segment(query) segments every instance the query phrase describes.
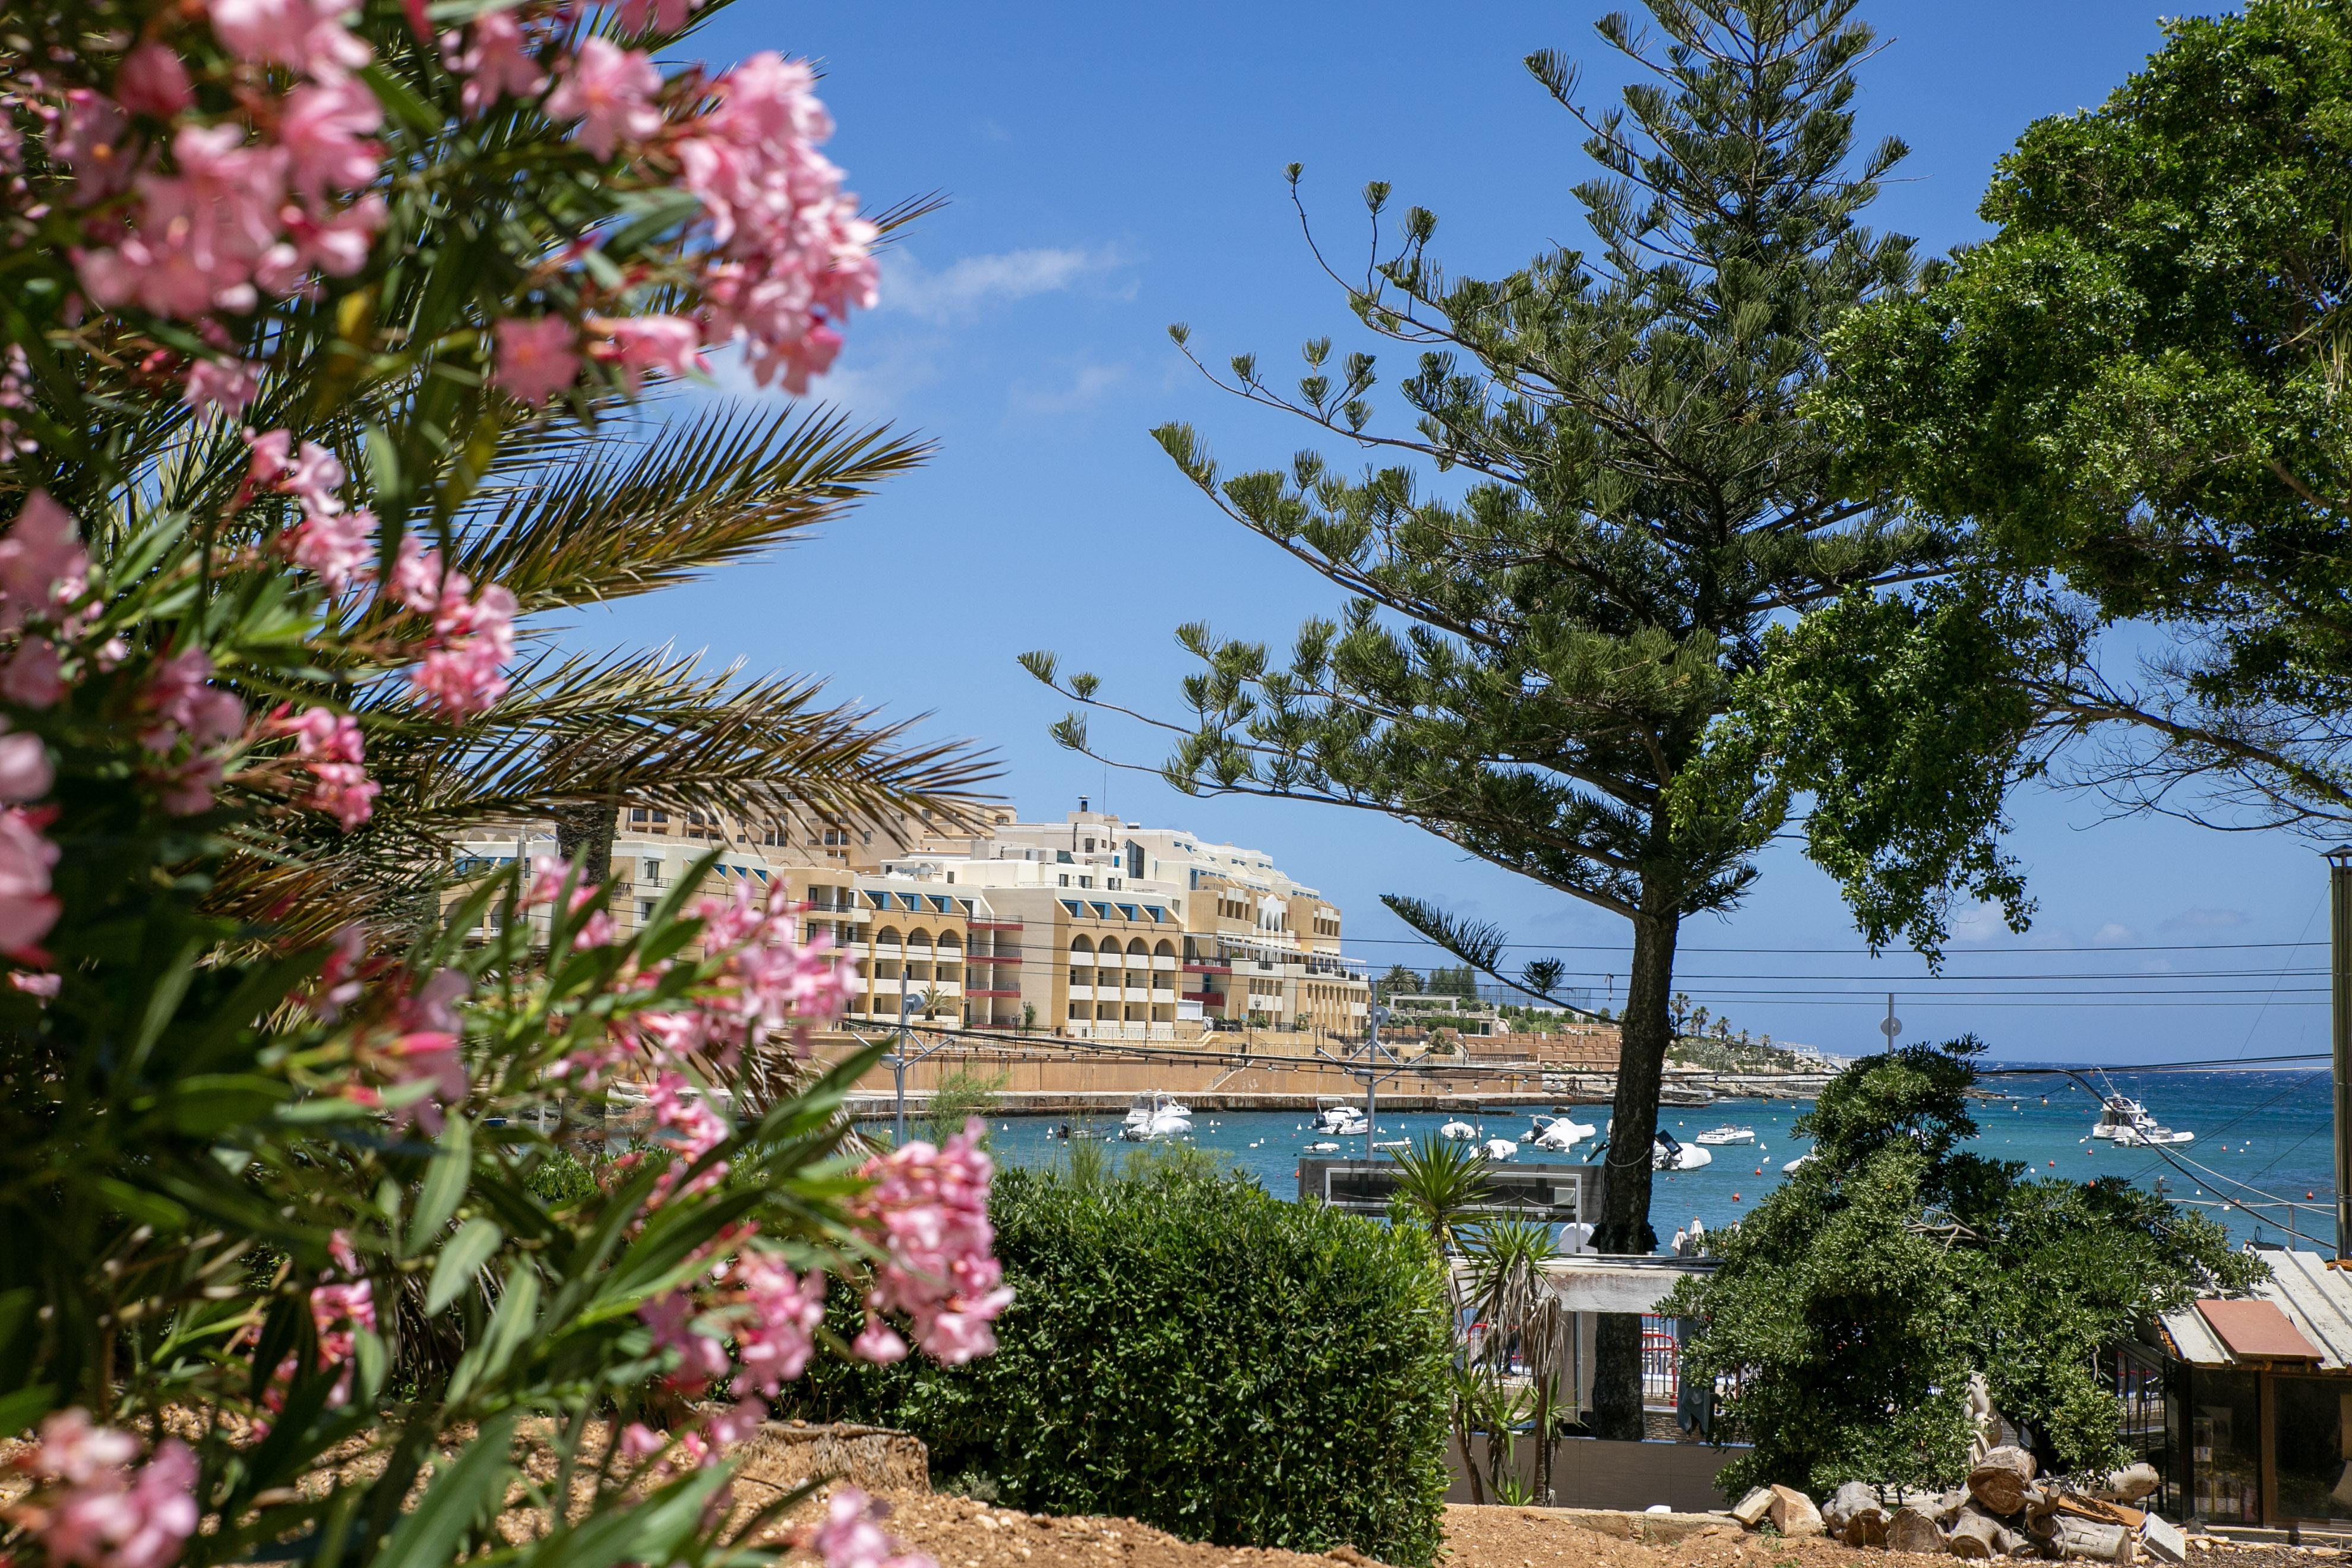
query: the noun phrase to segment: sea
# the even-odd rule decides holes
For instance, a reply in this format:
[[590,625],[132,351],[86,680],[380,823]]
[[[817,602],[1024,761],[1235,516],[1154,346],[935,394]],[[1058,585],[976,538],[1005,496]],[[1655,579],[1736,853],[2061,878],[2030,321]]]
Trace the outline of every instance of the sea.
[[[2195,1134],[2194,1142],[2165,1149],[2121,1148],[2089,1136],[2098,1114],[2097,1094],[2075,1079],[2045,1069],[1986,1068],[1980,1085],[2000,1097],[1974,1104],[1979,1132],[1969,1146],[1990,1158],[2021,1163],[2040,1175],[2123,1177],[2215,1218],[2238,1242],[2332,1247],[2334,1189],[2330,1073],[2318,1069],[2130,1073],[2079,1068],[2098,1089],[2138,1099],[2159,1123]],[[1695,1218],[1711,1231],[1735,1223],[1786,1178],[1781,1168],[1810,1146],[1793,1129],[1811,1105],[1803,1100],[1722,1100],[1706,1107],[1664,1107],[1660,1123],[1685,1144],[1720,1125],[1753,1129],[1756,1142],[1712,1148],[1709,1166],[1655,1174],[1652,1222],[1664,1245]],[[1297,1195],[1298,1163],[1308,1144],[1321,1141],[1302,1111],[1213,1112],[1195,1110],[1190,1144],[1234,1165],[1278,1195]],[[1118,1142],[1119,1115],[991,1117],[991,1147],[1001,1163],[1048,1165],[1067,1157],[1062,1129],[1109,1141],[1121,1156],[1138,1146]],[[1374,1142],[1423,1140],[1457,1114],[1479,1126],[1482,1137],[1517,1138],[1532,1127],[1528,1110],[1498,1107],[1481,1114],[1378,1112]],[[1523,1145],[1516,1162],[1582,1162],[1594,1148],[1589,1140],[1566,1155],[1539,1154]],[[1608,1120],[1608,1107],[1579,1104],[1573,1120],[1600,1127]],[[1339,1157],[1361,1155],[1364,1139],[1340,1141]]]

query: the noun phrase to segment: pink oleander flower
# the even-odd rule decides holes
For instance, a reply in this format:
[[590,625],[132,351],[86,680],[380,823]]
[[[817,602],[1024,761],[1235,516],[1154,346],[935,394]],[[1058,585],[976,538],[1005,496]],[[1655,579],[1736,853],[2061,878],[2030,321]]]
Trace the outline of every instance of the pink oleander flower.
[[608,340],[598,351],[598,357],[618,362],[629,388],[634,394],[646,371],[660,371],[675,377],[709,368],[700,351],[699,330],[692,321],[677,316],[656,315],[632,318],[589,317],[588,325]]
[[241,436],[248,450],[247,472],[242,488],[248,497],[253,492],[276,489],[291,467],[292,437],[290,432],[281,429],[259,434],[247,427]]
[[339,1369],[338,1379],[328,1398],[331,1405],[340,1406],[349,1402],[358,1330],[373,1331],[378,1326],[370,1281],[363,1279],[352,1283],[323,1283],[312,1289],[309,1299],[322,1366]]
[[330,80],[368,64],[372,55],[367,45],[342,26],[341,17],[357,8],[350,0],[207,0],[214,32],[226,48],[247,59],[289,65],[320,80]]
[[708,1436],[713,1447],[713,1458],[717,1457],[716,1450],[746,1441],[757,1435],[760,1426],[767,1419],[768,1408],[761,1399],[747,1396],[710,1417],[707,1428]]
[[642,1423],[631,1422],[623,1431],[620,1447],[623,1457],[633,1464],[653,1457],[667,1447],[668,1439],[664,1434]]
[[126,55],[115,79],[115,96],[124,109],[136,113],[168,121],[193,103],[193,90],[184,65],[173,50],[151,41],[138,45]]
[[548,78],[528,48],[528,41],[517,16],[510,11],[497,11],[478,17],[468,29],[463,52],[444,51],[448,68],[466,79],[460,96],[461,108],[467,118],[476,117],[490,109],[503,95],[523,100],[535,96],[548,86]]
[[887,1515],[887,1507],[854,1487],[842,1486],[828,1500],[825,1521],[805,1533],[801,1543],[822,1558],[826,1568],[938,1568],[928,1555],[904,1552],[898,1543],[881,1529],[877,1521]]
[[497,322],[498,359],[492,383],[524,403],[536,406],[570,386],[577,375],[581,361],[575,350],[575,333],[571,322],[561,315],[534,318],[507,318]]
[[602,909],[594,911],[583,921],[572,939],[573,947],[579,949],[610,946],[619,939],[618,928],[609,913]]
[[284,100],[277,133],[289,156],[289,184],[296,193],[313,202],[323,200],[329,193],[370,185],[381,170],[383,149],[368,136],[383,123],[382,109],[371,89],[355,78],[342,77],[322,84],[296,88]]
[[312,513],[279,537],[278,548],[291,562],[316,574],[331,593],[340,594],[359,579],[376,557],[373,539],[377,521],[372,511],[362,509],[347,512]]
[[345,763],[364,763],[364,736],[355,718],[317,706],[292,716],[283,706],[272,721],[272,727],[297,739],[297,755],[303,760]]
[[396,1092],[421,1083],[431,1086],[420,1097],[399,1096],[400,1102],[385,1105],[395,1131],[414,1121],[436,1138],[445,1125],[445,1105],[464,1101],[468,1087],[457,1034],[438,1031],[415,1031],[400,1036],[388,1046],[378,1047],[374,1054],[390,1066],[390,1089]]
[[218,310],[250,310],[263,290],[282,295],[300,280],[299,257],[279,237],[288,159],[282,147],[246,144],[243,127],[226,122],[216,125],[183,124],[173,141],[177,174],[142,174],[137,183],[139,199],[132,232],[113,247],[82,252],[77,258],[79,275],[92,301],[108,310],[131,304],[162,316],[190,319]]
[[842,172],[815,150],[833,130],[830,118],[814,93],[814,72],[806,65],[763,51],[722,75],[711,84],[712,109],[684,126],[675,145],[683,187],[697,196],[710,216],[716,250],[701,279],[707,301],[705,342],[741,335],[755,378],[763,384],[781,374],[786,388],[798,394],[829,367],[841,344],[840,324],[852,308],[871,308],[878,295],[878,270],[871,251],[879,231],[857,215],[856,198],[842,189]]
[[72,518],[41,489],[28,493],[17,516],[0,541],[0,632],[16,630],[31,616],[58,617],[84,595],[89,563]]
[[198,752],[165,769],[156,775],[159,803],[169,815],[194,816],[210,810],[215,802],[214,792],[224,777],[219,759]]
[[[679,1072],[670,1071],[660,1074],[646,1093],[655,1130],[652,1139],[671,1152],[672,1162],[657,1181],[650,1202],[656,1205],[668,1198],[681,1173],[732,1135],[725,1121]],[[682,1191],[688,1196],[705,1191],[725,1180],[730,1163],[721,1159],[708,1164]]]
[[142,743],[152,752],[166,752],[184,735],[198,746],[215,744],[242,733],[247,717],[241,702],[232,694],[208,685],[215,669],[207,652],[199,647],[159,660],[141,696],[142,706],[153,716],[153,721],[141,732]]
[[216,409],[234,416],[258,394],[260,367],[240,361],[201,358],[191,361],[184,380],[183,402],[199,411]]
[[399,1013],[406,1027],[458,1036],[462,1031],[462,1022],[456,1005],[470,992],[471,983],[462,971],[447,967],[435,973],[426,982],[404,999]]
[[444,576],[436,615],[436,644],[410,676],[412,690],[447,718],[456,721],[490,709],[509,686],[501,670],[513,653],[513,617],[519,605],[511,593],[496,584],[485,587],[469,601],[463,596],[465,579],[454,572]]
[[1013,1300],[992,1252],[993,1233],[987,1208],[992,1163],[978,1145],[985,1128],[975,1118],[941,1150],[918,1140],[868,1162],[861,1173],[875,1184],[856,1201],[853,1213],[877,1233],[885,1253],[867,1300],[870,1330],[881,1312],[900,1311],[910,1321],[916,1343],[944,1364],[961,1364],[996,1348],[991,1323]]
[[428,612],[437,609],[445,574],[438,552],[424,546],[414,531],[404,533],[397,547],[388,595],[408,609]]
[[64,693],[60,658],[56,645],[45,637],[27,637],[4,666],[0,666],[0,697],[26,708],[44,709],[52,708]]
[[372,818],[373,799],[381,793],[381,785],[369,778],[364,768],[356,763],[320,763],[313,765],[317,784],[303,803],[314,809],[334,817],[345,833]]
[[90,89],[75,89],[67,92],[60,133],[53,143],[53,152],[72,170],[79,199],[86,204],[100,202],[126,189],[137,169],[137,158],[129,139],[129,121],[119,103]]
[[389,210],[381,195],[370,194],[346,207],[322,217],[292,206],[281,211],[297,268],[313,268],[330,276],[349,277],[364,267],[375,236],[386,220]]
[[663,32],[674,32],[683,27],[692,12],[698,7],[699,0],[620,0],[616,19],[622,30],[634,34],[645,30],[649,17],[656,28]]
[[[322,1023],[331,1026],[340,1020],[343,1010],[364,994],[364,985],[356,973],[366,954],[366,932],[355,922],[339,929],[316,982],[297,1000]],[[355,1265],[344,1264],[347,1272],[355,1271]]]
[[723,1344],[715,1337],[693,1326],[699,1310],[693,1298],[683,1291],[674,1290],[640,1305],[638,1315],[652,1331],[656,1349],[678,1352],[679,1364],[664,1378],[669,1385],[693,1391],[728,1379],[730,1370]]
[[551,120],[581,121],[573,136],[599,160],[609,159],[621,140],[643,141],[661,131],[662,114],[650,100],[662,85],[659,72],[649,57],[642,51],[624,50],[601,37],[585,37],[574,57],[562,67],[558,84],[542,107]]
[[47,795],[54,784],[54,772],[45,742],[37,735],[19,732],[0,735],[0,803],[25,804]]
[[850,1344],[851,1352],[857,1358],[877,1365],[891,1364],[904,1359],[909,1351],[906,1342],[884,1322],[877,1319],[869,1319]]
[[45,1000],[53,999],[60,994],[62,986],[62,976],[53,973],[40,973],[19,971],[9,973],[8,980],[13,989]]
[[735,1282],[742,1292],[748,1318],[735,1329],[739,1358],[748,1386],[772,1398],[783,1383],[799,1378],[815,1352],[815,1333],[823,1321],[826,1278],[814,1269],[801,1279],[777,1259],[755,1251],[745,1251],[735,1263]]
[[334,453],[314,442],[305,441],[295,457],[286,464],[277,482],[278,488],[295,496],[305,512],[312,515],[339,513],[344,505],[337,492],[349,475]]
[[48,1416],[28,1463],[44,1488],[17,1512],[38,1539],[53,1564],[79,1564],[86,1568],[163,1568],[175,1561],[200,1520],[194,1492],[197,1471],[192,1451],[174,1438],[163,1441],[144,1466],[132,1467],[140,1447],[128,1434],[91,1426],[86,1413],[77,1407]]

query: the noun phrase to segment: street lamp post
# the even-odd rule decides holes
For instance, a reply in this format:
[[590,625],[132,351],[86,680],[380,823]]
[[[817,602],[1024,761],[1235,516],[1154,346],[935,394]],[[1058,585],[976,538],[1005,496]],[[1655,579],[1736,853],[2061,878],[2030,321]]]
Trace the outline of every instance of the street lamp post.
[[2328,849],[2331,920],[2332,1060],[2336,1197],[2336,1258],[2340,1263],[2352,1258],[2352,843]]
[[905,1072],[909,1063],[907,1050],[909,1014],[913,996],[905,990],[906,982],[903,972],[900,978],[901,1000],[896,1041],[889,1061],[894,1072],[895,1092],[894,1144],[902,1148],[906,1143]]

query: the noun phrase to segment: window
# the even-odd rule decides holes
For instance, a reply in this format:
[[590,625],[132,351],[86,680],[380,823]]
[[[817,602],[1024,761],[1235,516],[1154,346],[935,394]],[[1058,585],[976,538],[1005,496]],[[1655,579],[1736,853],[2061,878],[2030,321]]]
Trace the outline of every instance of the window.
[[653,919],[656,901],[650,900],[640,900],[637,903],[637,914],[640,924],[649,923]]
[[649,811],[646,808],[631,808],[629,814],[629,820],[633,823],[644,823],[649,820]]
[[1087,876],[1080,876],[1077,884],[1080,888],[1091,888],[1093,884],[1093,878]]
[[642,875],[641,879],[650,885],[657,886],[661,884],[662,860],[655,858],[646,858],[642,863]]
[[1096,840],[1091,837],[1086,837],[1083,844],[1084,851],[1091,853],[1096,849]]
[[1057,875],[1057,885],[1066,888],[1070,885],[1070,879],[1067,873]]

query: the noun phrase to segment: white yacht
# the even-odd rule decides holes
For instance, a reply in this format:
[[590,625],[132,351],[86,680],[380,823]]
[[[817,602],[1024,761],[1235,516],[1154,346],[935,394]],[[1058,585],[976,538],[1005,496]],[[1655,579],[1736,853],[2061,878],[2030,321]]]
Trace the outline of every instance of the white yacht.
[[1726,1124],[1696,1135],[1695,1142],[1699,1144],[1713,1147],[1738,1144],[1750,1144],[1756,1142],[1757,1135],[1754,1129]]
[[1187,1136],[1193,1131],[1190,1109],[1171,1096],[1157,1092],[1139,1097],[1129,1108],[1120,1135],[1129,1142],[1146,1142]]
[[1593,1136],[1597,1129],[1591,1125],[1579,1123],[1567,1116],[1549,1117],[1538,1115],[1532,1118],[1533,1127],[1520,1141],[1538,1149],[1552,1152],[1567,1152],[1578,1142]]
[[2193,1142],[2194,1132],[2178,1131],[2159,1125],[2141,1103],[2119,1093],[2104,1097],[2100,1116],[2090,1136],[2125,1146],[2175,1145]]
[[1683,1145],[1670,1134],[1661,1130],[1654,1136],[1652,1164],[1654,1171],[1685,1171],[1696,1169],[1711,1164],[1713,1156],[1706,1149]]
[[1519,1145],[1510,1140],[1497,1137],[1486,1140],[1482,1146],[1482,1151],[1487,1159],[1496,1161],[1509,1160],[1516,1155]]
[[1341,1137],[1361,1136],[1368,1131],[1368,1122],[1361,1110],[1354,1105],[1344,1101],[1318,1104],[1311,1129],[1318,1134]]
[[1446,1141],[1459,1142],[1475,1142],[1479,1136],[1477,1129],[1472,1124],[1457,1120],[1450,1120],[1441,1126],[1437,1132],[1439,1138]]
[[1783,1163],[1780,1168],[1783,1173],[1792,1173],[1813,1160],[1816,1156],[1810,1151]]

